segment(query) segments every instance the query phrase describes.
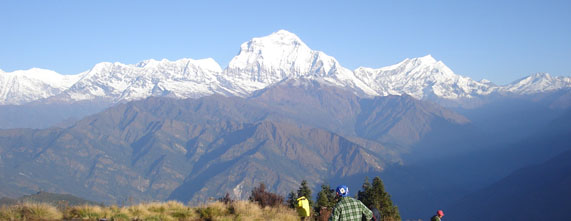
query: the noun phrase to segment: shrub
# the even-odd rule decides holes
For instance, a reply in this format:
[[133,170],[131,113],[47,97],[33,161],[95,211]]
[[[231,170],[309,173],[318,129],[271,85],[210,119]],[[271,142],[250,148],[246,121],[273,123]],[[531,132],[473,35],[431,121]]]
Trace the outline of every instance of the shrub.
[[235,201],[231,198],[229,193],[226,193],[224,197],[219,198],[218,201],[223,202],[225,204],[230,204],[234,202]]
[[280,195],[274,193],[268,192],[266,192],[266,188],[264,183],[260,183],[259,187],[255,187],[252,191],[251,195],[248,199],[252,202],[256,202],[263,208],[267,206],[278,207],[276,206],[282,205],[284,201],[284,197]]

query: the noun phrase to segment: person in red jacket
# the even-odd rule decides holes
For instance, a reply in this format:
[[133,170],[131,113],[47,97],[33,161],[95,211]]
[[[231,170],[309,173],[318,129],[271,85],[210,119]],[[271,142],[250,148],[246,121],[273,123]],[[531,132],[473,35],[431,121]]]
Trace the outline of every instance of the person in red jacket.
[[443,211],[442,210],[438,210],[436,214],[437,215],[434,215],[431,219],[431,221],[441,221],[441,219],[444,215]]

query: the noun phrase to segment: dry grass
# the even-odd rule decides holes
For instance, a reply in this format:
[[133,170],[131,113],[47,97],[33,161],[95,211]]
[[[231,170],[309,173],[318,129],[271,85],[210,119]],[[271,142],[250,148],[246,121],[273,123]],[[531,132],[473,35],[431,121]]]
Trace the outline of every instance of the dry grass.
[[214,220],[218,221],[231,220],[300,220],[295,211],[284,206],[262,208],[256,203],[245,201],[238,201],[228,204],[217,202],[210,203],[199,207],[188,207],[179,202],[173,201],[161,202],[144,203],[126,207],[110,206],[103,207],[92,205],[75,206],[66,208],[65,211],[60,211],[53,205],[42,203],[28,203],[0,208],[0,220],[92,220],[96,220],[104,218],[111,220],[127,221],[134,220],[162,220],[166,221],[191,220]]
[[25,202],[18,205],[7,207],[2,207],[0,210],[0,220],[61,220],[63,217],[61,212],[54,206],[50,204],[45,203]]
[[230,206],[235,211],[235,215],[232,220],[295,220],[300,220],[295,210],[289,208],[285,206],[271,207],[261,208],[257,203],[253,203],[245,201],[237,201]]
[[20,220],[21,218],[20,211],[18,211],[17,207],[10,207],[2,206],[0,209],[0,220]]

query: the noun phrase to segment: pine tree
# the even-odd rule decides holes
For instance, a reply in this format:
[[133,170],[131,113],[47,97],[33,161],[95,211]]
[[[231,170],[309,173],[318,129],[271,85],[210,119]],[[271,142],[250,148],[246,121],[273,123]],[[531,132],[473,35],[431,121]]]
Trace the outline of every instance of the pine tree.
[[300,187],[297,192],[297,197],[301,197],[304,196],[308,199],[310,207],[310,208],[314,205],[312,200],[311,189],[309,188],[306,180],[302,180]]
[[298,198],[294,191],[291,191],[288,195],[287,201],[287,205],[291,208],[296,208],[297,204],[297,203],[296,199]]
[[379,209],[384,221],[402,220],[401,219],[397,206],[393,205],[390,195],[386,191],[383,183],[380,177],[374,177],[372,185],[368,182],[368,177],[363,185],[363,191],[359,191],[358,195],[358,199],[362,201],[366,206],[373,206]]
[[320,192],[318,192],[317,197],[317,201],[314,210],[317,215],[318,220],[327,220],[331,215],[332,210],[336,203],[337,203],[336,198],[335,190],[330,188],[330,186],[322,183]]
[[321,184],[321,190],[317,195],[317,201],[316,210],[319,210],[321,207],[332,208],[334,207],[336,203],[335,196],[335,190],[330,188],[330,186],[325,184]]
[[368,177],[365,177],[364,183],[363,183],[362,187],[362,191],[358,191],[357,195],[357,199],[358,199],[364,204],[367,206],[372,205],[372,201],[369,196],[371,193],[371,185]]

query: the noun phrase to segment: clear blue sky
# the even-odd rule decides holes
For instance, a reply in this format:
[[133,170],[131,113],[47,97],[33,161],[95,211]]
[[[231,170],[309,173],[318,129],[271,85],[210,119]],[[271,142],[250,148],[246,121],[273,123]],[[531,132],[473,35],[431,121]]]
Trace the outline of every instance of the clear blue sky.
[[11,71],[36,67],[48,69],[64,74],[76,74],[89,69],[97,63],[106,61],[132,64],[148,59],[213,58],[224,68],[238,52],[240,44],[254,37],[264,36],[283,28],[296,34],[313,49],[322,51],[336,58],[343,66],[352,69],[362,66],[376,68],[393,64],[407,58],[432,54],[436,59],[441,60],[457,73],[478,80],[485,78],[499,84],[504,84],[536,72],[547,72],[553,75],[571,76],[571,1],[440,1],[418,0],[370,1],[189,1],[49,1],[3,1],[0,5],[0,70]]

